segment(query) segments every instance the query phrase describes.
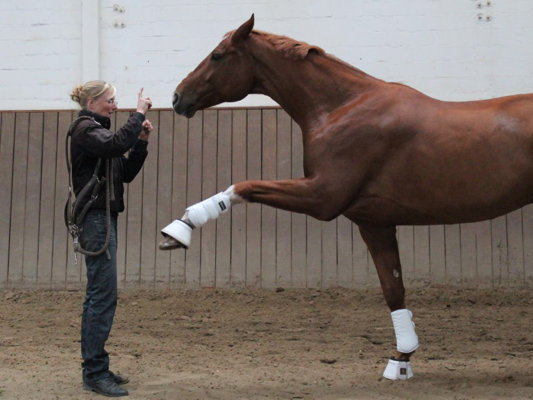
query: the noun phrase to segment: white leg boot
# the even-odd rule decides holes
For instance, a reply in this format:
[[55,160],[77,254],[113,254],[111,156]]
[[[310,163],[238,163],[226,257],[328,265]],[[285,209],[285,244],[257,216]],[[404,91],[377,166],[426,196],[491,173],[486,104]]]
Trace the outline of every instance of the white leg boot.
[[392,358],[391,358],[388,363],[383,375],[386,379],[395,380],[406,380],[412,377],[413,373],[409,361],[398,361]]
[[175,220],[160,231],[175,240],[167,240],[160,243],[159,248],[163,250],[168,250],[180,247],[187,248],[190,246],[192,233],[192,229],[202,226],[210,220],[218,218],[222,214],[227,212],[231,205],[230,196],[224,192],[220,192],[214,196],[188,207],[184,216],[180,219]]
[[[415,325],[412,319],[412,314],[410,310],[406,309],[399,309],[391,313],[391,315],[395,332],[398,352],[407,354],[415,351],[419,347],[418,337],[415,331]],[[391,357],[383,374],[384,377],[391,380],[406,380],[412,377],[413,373],[409,361],[398,361]]]

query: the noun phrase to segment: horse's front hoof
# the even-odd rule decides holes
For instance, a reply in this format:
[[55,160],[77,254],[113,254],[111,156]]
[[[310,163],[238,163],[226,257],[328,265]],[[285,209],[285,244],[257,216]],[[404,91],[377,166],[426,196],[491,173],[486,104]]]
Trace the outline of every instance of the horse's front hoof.
[[164,250],[170,250],[178,248],[183,248],[187,249],[190,245],[192,232],[192,226],[189,224],[179,219],[177,219],[167,226],[161,231],[165,238],[159,245],[159,249]]
[[175,239],[169,236],[165,235],[165,239],[160,242],[158,246],[160,250],[172,250],[180,248],[183,248],[188,249],[184,245]]

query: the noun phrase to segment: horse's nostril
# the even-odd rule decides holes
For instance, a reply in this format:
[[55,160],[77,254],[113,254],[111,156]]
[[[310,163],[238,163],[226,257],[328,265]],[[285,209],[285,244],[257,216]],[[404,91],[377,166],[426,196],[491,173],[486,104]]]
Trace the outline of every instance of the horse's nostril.
[[173,95],[173,97],[172,104],[175,105],[178,103],[179,99],[179,94],[175,92]]

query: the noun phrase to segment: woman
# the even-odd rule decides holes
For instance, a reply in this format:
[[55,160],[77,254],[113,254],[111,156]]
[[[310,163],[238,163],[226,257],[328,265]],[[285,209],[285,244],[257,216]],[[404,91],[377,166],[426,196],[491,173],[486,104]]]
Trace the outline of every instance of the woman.
[[[78,195],[89,182],[96,170],[100,181],[109,176],[109,182],[90,189],[93,196],[85,196],[78,199],[77,209],[86,209],[85,215],[79,223],[80,246],[87,251],[96,253],[108,243],[108,247],[101,255],[85,255],[87,274],[86,296],[83,308],[81,335],[81,345],[84,388],[104,395],[115,397],[128,395],[127,391],[118,385],[128,383],[128,379],[112,373],[109,369],[109,357],[104,347],[111,329],[117,303],[117,268],[116,263],[117,235],[117,215],[124,210],[123,193],[123,184],[131,182],[140,170],[147,155],[147,141],[154,126],[144,117],[152,104],[150,97],[143,97],[143,89],[139,91],[136,112],[132,113],[124,126],[115,133],[110,130],[111,124],[110,118],[117,107],[114,87],[103,81],[90,81],[73,89],[70,97],[82,107],[79,116],[71,125],[71,143],[72,173],[74,192]],[[106,207],[110,207],[110,222],[107,217]],[[106,240],[108,227],[110,231],[110,238]],[[106,188],[109,188],[109,197],[106,196]],[[123,155],[129,151],[128,157]]]

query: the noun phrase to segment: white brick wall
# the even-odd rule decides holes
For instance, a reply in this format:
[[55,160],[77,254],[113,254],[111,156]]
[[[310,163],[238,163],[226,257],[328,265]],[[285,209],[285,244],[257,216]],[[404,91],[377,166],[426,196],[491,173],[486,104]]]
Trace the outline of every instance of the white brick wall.
[[0,110],[19,109],[50,109],[71,107],[66,96],[70,87],[79,79],[81,67],[80,51],[81,47],[80,8],[77,2],[69,0],[51,0],[44,2],[24,0],[14,1],[0,0]]
[[[92,74],[117,85],[120,107],[134,107],[138,88],[144,85],[146,94],[153,98],[155,107],[169,107],[171,94],[177,83],[209,53],[227,31],[234,29],[255,12],[257,29],[285,35],[316,45],[379,78],[405,83],[435,97],[450,100],[470,100],[522,92],[533,92],[533,29],[531,25],[533,10],[531,0],[191,0],[49,0],[45,2],[0,0],[0,109],[71,109],[75,106],[68,97],[71,88]],[[95,37],[84,38],[82,33],[83,9],[87,10],[96,1],[98,5],[96,11],[99,16]],[[96,66],[89,68],[82,60],[89,44],[86,40],[96,40],[100,51]],[[238,104],[243,106],[274,104],[261,96],[250,96]],[[95,17],[86,13],[85,20]]]

